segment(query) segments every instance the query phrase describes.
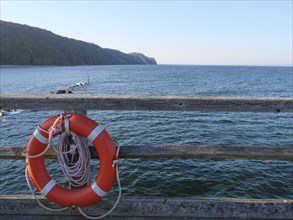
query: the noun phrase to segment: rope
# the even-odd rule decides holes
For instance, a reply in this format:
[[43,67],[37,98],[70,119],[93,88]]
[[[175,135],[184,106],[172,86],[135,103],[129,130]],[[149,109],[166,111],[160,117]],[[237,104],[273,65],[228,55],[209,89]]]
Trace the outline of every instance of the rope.
[[[102,215],[98,216],[92,216],[85,214],[79,206],[78,208],[79,212],[85,217],[89,219],[101,219],[107,216],[113,212],[113,211],[117,206],[121,198],[122,193],[122,189],[119,176],[119,165],[120,163],[118,159],[114,160],[113,159],[112,166],[116,168],[116,176],[118,187],[118,191],[119,191],[117,199],[114,205],[109,211]],[[116,153],[116,157],[117,159],[119,154],[120,148],[119,144]]]
[[36,155],[28,155],[26,151],[26,150],[22,152],[22,155],[28,158],[35,158],[39,157],[43,155],[47,152],[50,147],[50,145],[48,144],[44,151]]
[[51,208],[43,204],[39,199],[40,198],[37,198],[34,192],[30,183],[31,179],[29,175],[28,174],[28,167],[26,167],[25,172],[25,176],[27,183],[28,186],[31,193],[34,197],[38,204],[43,208],[50,211],[56,211],[56,212],[65,210],[69,208],[70,207],[59,208],[53,209],[55,208]]
[[[45,154],[49,149],[49,148],[53,146],[52,141],[53,137],[59,132],[62,131],[62,114],[60,114],[60,116],[56,119],[54,123],[49,129],[49,131],[44,130],[44,129],[39,126],[38,126],[37,130],[38,129],[44,132],[45,133],[49,134],[48,144],[46,148],[40,153],[36,155],[28,155],[26,151],[24,151],[23,150],[22,155],[28,158],[36,158],[41,156]],[[58,126],[58,124],[59,120],[60,122]]]
[[[61,168],[70,185],[74,187],[80,187],[88,184],[90,179],[90,160],[91,158],[89,149],[86,142],[84,138],[80,136],[73,132],[71,132],[71,137],[68,137],[65,132],[61,134],[59,139],[58,144],[55,148],[57,152],[57,156],[61,166]],[[75,161],[75,156],[78,152],[78,159],[79,160]]]

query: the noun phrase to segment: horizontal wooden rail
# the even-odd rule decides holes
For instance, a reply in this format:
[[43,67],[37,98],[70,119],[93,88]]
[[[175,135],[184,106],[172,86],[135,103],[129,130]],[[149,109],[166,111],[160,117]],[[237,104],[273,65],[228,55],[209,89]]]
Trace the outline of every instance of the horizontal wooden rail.
[[[226,198],[202,199],[180,198],[145,198],[123,197],[117,207],[110,216],[130,219],[139,219],[170,218],[213,219],[238,219],[242,218],[249,219],[292,219],[293,215],[293,200],[275,199],[232,199]],[[49,219],[84,219],[76,209],[70,209],[60,212],[52,212],[44,209],[38,205],[32,196],[25,195],[11,196],[3,196],[0,196],[0,216],[7,219]],[[93,215],[101,215],[107,212],[113,205],[115,198],[110,198],[102,201],[90,207],[82,209],[88,214]],[[48,201],[41,197],[39,197],[44,204],[48,205]]]
[[[222,159],[246,159],[269,160],[280,160],[293,161],[293,147],[247,147],[233,146],[211,145],[210,146],[204,145],[174,146],[176,145],[167,145],[163,146],[121,146],[119,157],[122,158],[199,158]],[[0,159],[26,159],[23,155],[24,147],[20,147],[2,146],[0,149]],[[46,154],[47,158],[56,159],[56,155],[54,150],[50,149]],[[91,155],[93,159],[97,159],[98,156],[94,148],[90,146]]]
[[100,95],[78,94],[0,94],[1,103],[0,109],[20,109],[43,110],[62,110],[66,109],[79,110],[135,110],[158,111],[197,111],[220,112],[293,112],[293,98],[252,97],[205,97],[183,96],[145,96],[123,95]]

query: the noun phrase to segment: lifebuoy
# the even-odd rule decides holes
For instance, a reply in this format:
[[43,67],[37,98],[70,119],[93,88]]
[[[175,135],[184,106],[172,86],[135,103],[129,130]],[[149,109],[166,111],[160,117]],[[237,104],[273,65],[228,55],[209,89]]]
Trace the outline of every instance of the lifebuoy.
[[[62,206],[69,207],[73,206],[84,207],[88,206],[97,202],[109,192],[113,185],[116,179],[116,169],[112,166],[112,162],[117,159],[116,156],[116,148],[111,137],[110,136],[103,127],[96,122],[82,115],[76,114],[72,114],[69,116],[70,130],[86,138],[91,142],[92,142],[100,158],[100,167],[97,176],[91,185],[78,189],[68,189],[63,187],[55,182],[48,173],[44,160],[44,155],[37,157],[29,157],[31,156],[41,154],[47,146],[49,137],[47,132],[59,116],[59,115],[54,116],[46,120],[38,126],[31,137],[27,147],[27,160],[28,172],[32,181],[38,190],[48,199],[53,202]],[[61,132],[59,132],[53,136],[58,136]],[[64,132],[64,123],[62,125],[63,130]]]

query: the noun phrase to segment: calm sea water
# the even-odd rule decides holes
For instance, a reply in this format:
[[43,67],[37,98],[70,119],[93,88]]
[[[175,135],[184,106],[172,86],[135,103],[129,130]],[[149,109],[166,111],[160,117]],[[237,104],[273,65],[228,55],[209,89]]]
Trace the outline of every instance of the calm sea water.
[[[73,93],[102,94],[175,95],[214,96],[230,96],[293,97],[293,78],[292,67],[251,67],[229,66],[179,66],[159,65],[155,66],[88,66],[66,67],[1,67],[1,93],[49,93],[81,81],[86,82],[89,75],[90,85],[76,89]],[[123,187],[123,195],[140,196],[175,196],[198,197],[230,197],[253,198],[288,198],[293,199],[293,163],[284,161],[232,160],[188,159],[125,159],[121,167],[121,179]],[[104,125],[112,137],[121,145],[198,144],[224,144],[238,146],[257,146],[293,147],[293,113],[238,113],[174,112],[125,111],[89,111],[88,116]],[[61,112],[27,111],[19,111],[1,117],[1,146],[25,146],[37,125],[52,115]],[[29,194],[24,177],[25,161],[17,160],[0,160],[1,171],[0,194]],[[64,184],[65,180],[55,161],[48,161],[49,172],[60,184]],[[92,177],[96,175],[98,163],[92,162]]]

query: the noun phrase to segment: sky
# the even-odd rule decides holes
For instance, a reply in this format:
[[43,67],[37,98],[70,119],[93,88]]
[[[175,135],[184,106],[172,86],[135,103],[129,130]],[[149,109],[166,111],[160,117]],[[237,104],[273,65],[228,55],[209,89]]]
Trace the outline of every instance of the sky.
[[293,48],[292,43],[293,36],[292,31],[293,9],[292,0],[284,1],[280,0],[270,1],[178,1],[75,1],[71,0],[63,1],[27,1],[1,0],[1,20],[24,24],[49,30],[59,35],[94,43],[104,48],[111,48],[120,50],[127,53],[134,52],[140,52],[155,58],[159,64],[216,65],[246,65],[293,66],[292,53]]

